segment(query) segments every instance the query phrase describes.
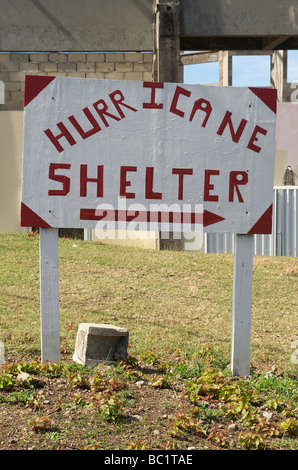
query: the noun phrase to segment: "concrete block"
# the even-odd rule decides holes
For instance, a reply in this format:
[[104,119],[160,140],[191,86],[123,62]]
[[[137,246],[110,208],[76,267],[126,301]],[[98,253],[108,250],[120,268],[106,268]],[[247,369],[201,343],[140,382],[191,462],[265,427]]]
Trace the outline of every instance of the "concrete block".
[[105,77],[106,79],[117,80],[122,80],[123,78],[123,73],[117,72],[113,71],[115,72],[111,72],[105,73]]
[[22,89],[21,84],[21,83],[23,84],[24,82],[7,82],[5,85],[5,90],[6,92],[13,91],[18,91]]
[[77,71],[80,72],[86,72],[91,73],[95,72],[95,63],[91,62],[87,62],[89,63],[78,63],[77,66]]
[[106,54],[106,58],[108,62],[124,62],[125,60],[125,54],[123,53],[117,52],[115,53],[108,53]]
[[100,72],[96,73],[86,73],[86,78],[97,79],[104,79],[105,75],[104,73],[99,73]]
[[9,62],[10,60],[10,53],[2,53],[1,51],[0,56],[0,62]]
[[85,72],[67,72],[66,75],[66,77],[79,78],[85,78]]
[[58,53],[53,52],[51,53],[50,53],[48,58],[49,62],[61,63],[66,63],[67,61],[67,55],[66,53],[62,53],[56,52]]
[[87,53],[87,62],[104,62],[105,60],[105,53]]
[[133,64],[134,68],[134,71],[139,72],[147,72],[152,70],[152,64],[150,63],[135,63]]
[[[128,73],[124,73],[124,78],[125,80],[129,80],[142,81],[143,80],[143,76],[142,72],[126,72]],[[151,75],[150,80],[147,81],[151,81],[152,77]]]
[[134,52],[130,53],[125,53],[125,62],[135,62],[142,63],[143,61],[143,54],[139,52]]
[[114,72],[115,68],[115,64],[114,63],[106,62],[97,62],[96,65],[96,72],[103,72],[105,73],[110,72]]
[[[142,79],[144,80],[142,81],[152,81],[152,72],[144,72],[143,75]],[[137,73],[139,72],[135,72],[133,73]]]
[[71,62],[76,62],[74,63],[82,62],[86,62],[86,54],[84,53],[69,53],[68,56],[68,61]]
[[39,71],[48,73],[53,72],[57,72],[57,63],[49,62],[42,62],[38,64],[39,70]]
[[[9,76],[8,80],[11,81],[23,81],[25,77],[25,72],[8,72]],[[0,80],[1,78],[4,81],[1,77],[5,73],[1,73],[0,75]]]
[[14,101],[19,101],[23,102],[24,98],[24,93],[21,91],[11,91],[10,96],[11,96],[11,100]]
[[127,353],[129,333],[128,329],[123,328],[107,324],[85,323],[81,323],[78,328],[75,348],[75,352],[73,356],[73,360],[78,363],[85,365],[95,366],[100,363],[105,362],[113,362],[127,358]]
[[18,53],[12,52],[14,53],[10,53],[10,59],[9,57],[10,62],[16,62],[20,63],[28,62],[28,60],[29,54],[25,53]]
[[[30,53],[30,61],[33,62],[47,62],[49,57],[49,54],[47,53]],[[25,60],[21,61],[24,62],[24,61]]]
[[[37,73],[39,70],[38,63],[27,62],[25,63],[20,63],[19,65],[19,69],[22,73],[22,71],[32,73]],[[13,71],[12,68],[11,70]],[[13,70],[16,71],[18,70]]]
[[19,71],[20,69],[20,64],[16,62],[0,62],[0,70],[3,71],[9,71],[7,72],[14,71]]
[[60,62],[62,63],[58,63],[58,72],[67,72],[76,71],[77,65],[76,67],[76,63],[64,63]]
[[125,63],[119,62],[121,63],[115,63],[115,71],[118,72],[132,72],[133,70],[133,63]]

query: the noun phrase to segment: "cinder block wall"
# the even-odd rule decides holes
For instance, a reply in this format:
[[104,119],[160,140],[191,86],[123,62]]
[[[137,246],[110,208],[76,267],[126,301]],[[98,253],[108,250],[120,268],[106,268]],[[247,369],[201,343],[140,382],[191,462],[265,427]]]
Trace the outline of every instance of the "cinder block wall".
[[5,104],[0,104],[0,110],[23,110],[24,84],[24,77],[28,74],[88,78],[126,80],[145,81],[151,81],[153,75],[152,71],[153,65],[152,53],[60,53],[45,53],[0,53],[0,80],[4,83],[5,89]]

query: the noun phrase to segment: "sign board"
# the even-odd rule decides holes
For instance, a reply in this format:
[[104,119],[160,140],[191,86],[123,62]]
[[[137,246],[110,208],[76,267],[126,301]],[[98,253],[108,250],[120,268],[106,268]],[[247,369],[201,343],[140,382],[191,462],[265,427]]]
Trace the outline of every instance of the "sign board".
[[167,83],[104,80],[40,76],[27,76],[25,84],[24,133],[21,224],[26,227],[79,228],[121,228],[147,230],[165,230],[164,222],[169,230],[190,232],[204,230],[211,232],[231,232],[240,234],[271,233],[275,136],[276,89],[221,87]]

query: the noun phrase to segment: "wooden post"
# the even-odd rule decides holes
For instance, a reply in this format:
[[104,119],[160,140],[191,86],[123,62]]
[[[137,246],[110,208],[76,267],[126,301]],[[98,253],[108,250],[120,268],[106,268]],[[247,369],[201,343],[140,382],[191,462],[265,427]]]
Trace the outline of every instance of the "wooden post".
[[233,290],[232,323],[231,367],[232,374],[238,376],[245,376],[250,374],[250,354],[251,332],[251,317],[252,295],[252,276],[253,264],[254,242],[254,235],[245,235],[235,234],[235,241],[234,269]]
[[58,257],[58,229],[39,228],[40,238],[40,297],[41,319],[41,362],[46,363],[47,361],[54,362],[60,362],[60,336],[59,313],[59,280]]

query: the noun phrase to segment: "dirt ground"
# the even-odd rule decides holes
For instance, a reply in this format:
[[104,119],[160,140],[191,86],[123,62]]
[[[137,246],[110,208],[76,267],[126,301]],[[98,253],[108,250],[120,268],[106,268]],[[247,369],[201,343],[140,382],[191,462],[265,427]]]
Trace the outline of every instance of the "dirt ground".
[[[273,450],[293,448],[293,438],[289,441],[276,434],[277,424],[282,420],[279,413],[268,413],[261,433],[253,425],[250,429],[242,420],[230,419],[221,413],[222,403],[209,396],[201,397],[199,405],[204,414],[193,414],[194,403],[190,401],[185,382],[174,376],[169,384],[165,382],[165,373],[157,366],[139,363],[137,368],[128,364],[121,368],[121,374],[108,365],[98,366],[95,374],[102,379],[102,385],[95,390],[88,381],[94,374],[84,374],[84,383],[79,384],[77,371],[69,371],[68,376],[64,374],[35,374],[13,373],[13,379],[17,379],[16,385],[6,390],[0,390],[0,450],[159,450],[163,451],[180,450],[241,450],[246,449],[239,436],[249,432],[252,436],[266,436],[260,448]],[[100,413],[104,397],[112,400],[116,393],[120,398],[121,406],[113,410],[109,420]],[[254,406],[259,413],[266,415],[266,411],[257,400]],[[8,371],[8,364],[2,367],[2,372]],[[73,384],[68,378],[72,374]]]

